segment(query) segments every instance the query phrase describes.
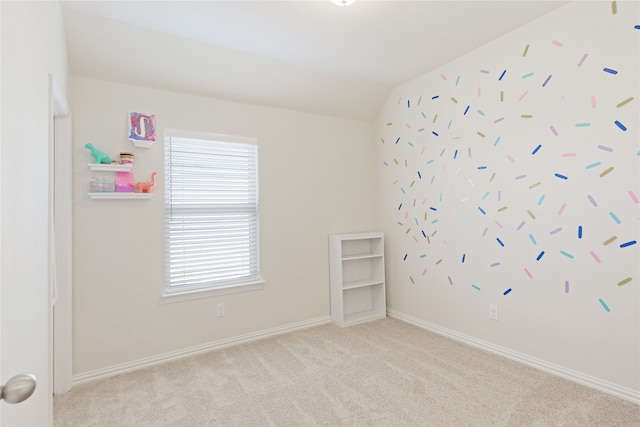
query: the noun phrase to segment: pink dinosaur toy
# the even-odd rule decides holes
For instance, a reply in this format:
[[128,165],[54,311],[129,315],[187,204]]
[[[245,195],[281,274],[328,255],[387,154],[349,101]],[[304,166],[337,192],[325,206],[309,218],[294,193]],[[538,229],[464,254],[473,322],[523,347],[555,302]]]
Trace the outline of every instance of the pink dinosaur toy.
[[149,182],[140,182],[129,184],[129,185],[134,187],[135,188],[135,192],[140,193],[150,193],[151,191],[155,186],[155,178],[157,174],[157,172],[153,172],[151,175],[151,181]]

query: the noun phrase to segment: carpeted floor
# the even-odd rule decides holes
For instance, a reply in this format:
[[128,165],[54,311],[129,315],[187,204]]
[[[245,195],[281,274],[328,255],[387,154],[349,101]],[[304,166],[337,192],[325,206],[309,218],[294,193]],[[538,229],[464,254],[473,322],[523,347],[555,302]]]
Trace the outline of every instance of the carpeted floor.
[[568,381],[449,339],[395,319],[388,318],[346,328],[340,328],[330,324],[216,351],[110,378],[76,386],[70,392],[54,398],[54,426],[423,426],[640,426],[640,406]]

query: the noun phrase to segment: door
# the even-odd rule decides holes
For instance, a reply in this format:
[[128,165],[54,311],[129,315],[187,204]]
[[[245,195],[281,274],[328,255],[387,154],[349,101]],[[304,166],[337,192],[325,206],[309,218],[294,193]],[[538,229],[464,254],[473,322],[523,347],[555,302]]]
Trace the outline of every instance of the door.
[[[7,112],[5,98],[2,104],[2,143],[0,147],[0,383],[4,384],[17,374],[28,373],[36,377],[37,385],[32,396],[21,403],[11,404],[4,401],[0,402],[0,426],[50,426],[52,419],[53,369],[53,304],[56,293],[54,275],[56,271],[54,220],[54,159],[54,111],[67,104],[59,96],[55,102],[53,80],[50,76],[48,102],[44,99],[44,111],[48,120],[36,139],[30,140],[39,142],[39,146],[32,148],[33,154],[29,156],[29,147],[16,147],[11,138],[15,126],[4,126],[8,121],[17,119],[12,115],[19,112],[18,108]],[[29,157],[29,162],[12,161],[19,158],[18,152],[25,158]]]
[[59,2],[12,2],[0,1],[0,39],[1,45],[0,66],[0,133],[1,137],[0,150],[0,383],[5,383],[16,374],[31,373],[37,378],[37,387],[30,399],[18,404],[0,403],[0,425],[5,426],[38,426],[51,424],[52,406],[52,325],[52,287],[50,281],[50,157],[53,125],[52,112],[53,99],[49,73],[53,73],[60,85],[61,93],[65,93],[67,85],[67,68],[62,10]]

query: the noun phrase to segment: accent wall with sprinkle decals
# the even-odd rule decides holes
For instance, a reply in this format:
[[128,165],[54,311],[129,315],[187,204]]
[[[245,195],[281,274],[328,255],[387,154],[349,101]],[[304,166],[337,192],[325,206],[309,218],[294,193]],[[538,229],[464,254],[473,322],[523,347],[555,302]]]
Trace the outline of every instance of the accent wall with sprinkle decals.
[[[640,173],[640,30],[639,2],[596,2],[574,2],[393,90],[375,122],[379,155],[379,222],[387,244],[388,303],[391,310],[414,321],[460,334],[588,377],[594,382],[611,383],[620,396],[640,400]],[[489,304],[500,307],[499,321],[488,319]]]

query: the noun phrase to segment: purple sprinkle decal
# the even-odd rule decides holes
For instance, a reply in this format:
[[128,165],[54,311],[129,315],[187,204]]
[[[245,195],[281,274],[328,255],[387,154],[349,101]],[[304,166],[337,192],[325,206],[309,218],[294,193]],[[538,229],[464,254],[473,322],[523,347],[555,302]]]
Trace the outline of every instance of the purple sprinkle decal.
[[598,205],[597,203],[591,195],[588,195],[587,197],[591,204],[595,207],[599,206]]

